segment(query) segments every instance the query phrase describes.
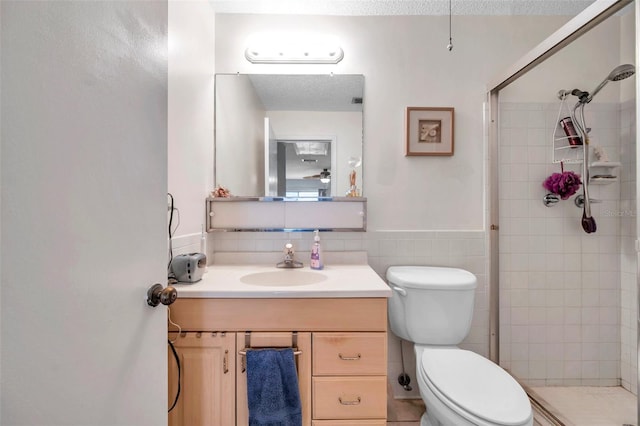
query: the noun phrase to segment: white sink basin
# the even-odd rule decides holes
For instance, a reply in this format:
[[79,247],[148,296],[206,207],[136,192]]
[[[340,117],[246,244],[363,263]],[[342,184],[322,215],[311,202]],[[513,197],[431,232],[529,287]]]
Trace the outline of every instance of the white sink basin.
[[315,284],[326,280],[327,276],[319,272],[305,271],[294,269],[280,269],[282,270],[258,272],[247,274],[240,277],[240,282],[247,284],[261,286],[271,286],[284,287],[301,286]]

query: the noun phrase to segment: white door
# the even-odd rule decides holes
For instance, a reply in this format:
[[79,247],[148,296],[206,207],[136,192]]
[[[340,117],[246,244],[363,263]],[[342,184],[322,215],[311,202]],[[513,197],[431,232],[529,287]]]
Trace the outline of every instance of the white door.
[[166,308],[150,308],[145,301],[147,288],[156,282],[166,284],[167,158],[167,1],[41,2],[3,0],[0,5],[2,52],[1,85],[1,281],[1,402],[0,423],[4,425],[97,425],[160,426],[167,423]]

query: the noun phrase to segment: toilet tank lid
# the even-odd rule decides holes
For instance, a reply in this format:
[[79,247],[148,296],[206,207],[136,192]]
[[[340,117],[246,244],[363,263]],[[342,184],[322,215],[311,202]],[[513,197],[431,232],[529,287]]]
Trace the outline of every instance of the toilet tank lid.
[[416,266],[393,266],[388,268],[386,275],[388,281],[393,284],[400,287],[433,289],[438,290],[464,290],[475,289],[477,285],[477,279],[475,275],[468,271],[459,268]]

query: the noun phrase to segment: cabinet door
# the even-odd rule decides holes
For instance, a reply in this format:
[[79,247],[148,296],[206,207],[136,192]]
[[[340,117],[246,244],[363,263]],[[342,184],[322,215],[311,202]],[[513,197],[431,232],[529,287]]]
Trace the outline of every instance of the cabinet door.
[[[190,332],[176,336],[176,333],[170,333],[169,338],[173,341],[180,363],[180,395],[177,405],[169,414],[169,426],[226,426],[235,425],[235,333]],[[169,407],[173,403],[178,387],[178,369],[174,355],[169,347]]]
[[[299,332],[297,335],[297,348],[301,353],[296,356],[296,364],[298,372],[298,377],[301,403],[302,405],[302,426],[311,426],[311,333],[307,332]],[[254,347],[290,347],[292,344],[292,332],[252,332],[250,335],[250,340],[248,343],[244,333],[237,333],[237,344],[238,350],[244,349],[245,346]],[[237,426],[247,426],[249,416],[248,411],[247,390],[245,361],[244,356],[238,354],[237,367]]]

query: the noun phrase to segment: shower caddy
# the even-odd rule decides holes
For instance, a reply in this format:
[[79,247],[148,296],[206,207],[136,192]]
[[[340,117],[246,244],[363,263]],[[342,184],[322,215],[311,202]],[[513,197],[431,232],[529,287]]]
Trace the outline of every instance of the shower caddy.
[[[553,135],[553,163],[562,163],[566,164],[577,163],[583,163],[584,151],[588,146],[581,143],[578,145],[572,145],[568,142],[572,137],[565,134],[560,124],[563,117],[570,117],[570,112],[566,103],[566,98],[572,93],[561,89],[557,95],[561,102]],[[607,185],[617,181],[618,177],[613,174],[614,170],[621,166],[621,162],[601,161],[592,161],[589,165],[589,184],[594,185]],[[590,133],[591,128],[586,128],[587,133]]]
[[[557,117],[555,123],[556,123],[553,134],[552,155],[553,163],[574,164],[582,164],[584,157],[584,150],[585,146],[580,140],[580,144],[571,145],[569,140],[577,136],[567,136],[563,130],[560,123],[563,119],[572,116],[566,102],[566,98],[571,94],[566,91],[562,90],[558,93],[558,97],[561,101]],[[587,133],[591,130],[587,128]]]
[[[568,135],[562,127],[561,122],[567,118],[570,118],[571,114],[567,105],[566,99],[572,92],[561,89],[558,93],[558,97],[561,101],[552,138],[552,163],[560,163],[564,171],[564,164],[582,164],[584,160],[585,149],[589,149],[588,144],[584,144],[579,135]],[[617,181],[618,177],[612,173],[622,164],[618,162],[602,161],[592,161],[588,166],[588,185],[607,185]],[[548,207],[554,206],[560,199],[557,194],[549,193],[543,197],[543,203]],[[579,194],[574,201],[577,207],[582,208],[584,201],[583,195]],[[580,139],[580,144],[571,144],[570,140],[576,137]],[[600,200],[591,199],[591,203],[599,203]],[[591,128],[585,128],[586,134],[590,133]]]

